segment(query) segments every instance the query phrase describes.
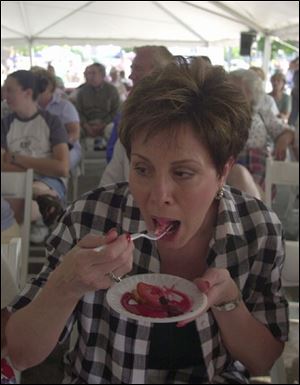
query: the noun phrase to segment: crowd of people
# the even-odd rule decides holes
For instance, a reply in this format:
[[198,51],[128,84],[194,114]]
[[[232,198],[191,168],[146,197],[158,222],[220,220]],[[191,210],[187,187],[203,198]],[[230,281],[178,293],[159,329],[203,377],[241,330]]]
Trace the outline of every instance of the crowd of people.
[[[130,77],[133,87],[126,86],[116,68],[110,71],[111,82],[107,81],[106,68],[100,63],[92,64],[85,69],[85,82],[70,95],[66,95],[51,66],[47,69],[36,67],[11,73],[5,81],[1,113],[1,170],[8,171],[34,170],[32,213],[32,241],[40,240],[37,230],[43,229],[47,259],[40,273],[17,296],[15,290],[1,305],[1,350],[9,359],[4,364],[22,370],[37,365],[47,358],[57,344],[66,342],[74,328],[78,328],[78,339],[65,358],[66,366],[64,383],[248,383],[250,376],[267,373],[281,353],[288,338],[288,304],[281,287],[281,272],[285,256],[283,229],[277,215],[264,204],[264,183],[266,158],[271,152],[275,159],[285,160],[289,150],[297,147],[299,119],[295,101],[299,94],[296,82],[291,97],[284,92],[285,79],[282,73],[274,73],[271,79],[273,90],[268,96],[263,90],[263,73],[255,68],[228,73],[220,66],[213,65],[207,57],[175,57],[163,46],[136,47]],[[125,276],[144,273],[166,273],[192,281],[207,298],[207,305],[200,315],[182,322],[165,324],[141,322],[125,317],[112,310],[106,300],[107,290]],[[82,142],[88,138],[92,141],[95,150],[106,150],[108,163],[104,172],[95,182],[95,188],[67,206],[68,178],[80,163]],[[22,207],[2,198],[1,231],[9,237],[8,228],[18,231]],[[132,240],[128,234],[147,231],[158,234],[170,228],[166,235],[155,242],[147,239]],[[1,291],[7,291],[9,285],[6,279]]]

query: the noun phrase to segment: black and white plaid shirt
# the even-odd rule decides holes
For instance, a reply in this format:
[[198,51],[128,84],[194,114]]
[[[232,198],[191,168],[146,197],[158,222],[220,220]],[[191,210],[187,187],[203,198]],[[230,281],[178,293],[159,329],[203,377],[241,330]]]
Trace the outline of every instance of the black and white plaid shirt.
[[[265,324],[276,338],[283,341],[287,340],[288,326],[287,303],[280,291],[280,272],[284,258],[283,244],[281,226],[277,216],[261,202],[226,187],[224,196],[220,201],[217,222],[213,237],[210,243],[207,262],[210,267],[227,268],[241,290],[245,304],[255,318]],[[79,340],[69,358],[70,363],[69,374],[64,383],[90,384],[129,383],[147,383],[147,356],[150,344],[149,339],[151,324],[137,322],[121,316],[109,308],[105,298],[106,290],[100,290],[96,292],[89,292],[79,301],[60,338],[61,343],[68,337],[76,320],[79,332]],[[14,309],[20,308],[35,296],[64,255],[81,239],[88,233],[103,234],[113,227],[117,228],[120,233],[127,232],[134,233],[146,230],[145,223],[141,218],[139,209],[135,206],[127,184],[123,183],[115,186],[108,186],[87,193],[68,208],[57,227],[51,235],[47,245],[48,257],[47,262],[38,276],[23,292],[20,298],[14,303]],[[221,338],[220,332],[211,310],[196,319],[196,326],[199,333],[199,350],[202,354],[206,369],[204,374],[202,366],[163,372],[164,383],[248,383],[248,373],[239,362],[233,360],[226,350]],[[137,274],[160,271],[160,262],[154,242],[141,238],[135,242],[133,274]]]

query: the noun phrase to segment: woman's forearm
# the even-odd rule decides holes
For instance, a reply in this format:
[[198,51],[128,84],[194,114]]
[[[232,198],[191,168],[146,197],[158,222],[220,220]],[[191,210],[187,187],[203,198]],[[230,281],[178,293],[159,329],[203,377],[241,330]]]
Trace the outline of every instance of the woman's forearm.
[[61,161],[57,159],[39,158],[35,158],[28,156],[18,154],[14,157],[16,158],[15,163],[17,165],[22,165],[26,170],[31,168],[38,173],[44,175],[56,177],[67,177],[69,172],[69,166],[68,161]]
[[24,167],[13,164],[7,162],[3,162],[1,167],[2,171],[9,172],[22,172],[26,171]]
[[[62,257],[62,261],[49,276],[46,284],[30,304],[12,314],[7,324],[6,331],[6,337],[8,353],[15,367],[20,370],[39,364],[49,355],[56,345],[63,330],[80,299],[88,292],[106,289],[112,284],[107,272],[119,270],[121,275],[127,274],[132,268],[132,260],[133,242],[129,242],[125,234],[119,236],[114,229],[103,238],[98,235],[88,234],[79,241],[75,247]],[[93,248],[107,244],[104,250],[97,251]]]
[[265,326],[254,318],[242,302],[236,309],[228,312],[221,312],[217,310],[213,310],[214,315],[218,323],[224,344],[234,359],[238,360],[243,363],[252,375],[259,375],[267,373],[275,361],[281,353],[284,345],[281,341],[277,340]]
[[76,305],[78,300],[66,295],[62,295],[63,291],[60,290],[59,285],[51,283],[51,279],[42,290],[40,294],[30,304],[11,315],[6,328],[6,338],[8,353],[11,360],[16,369],[21,370],[37,365],[45,359],[52,351],[55,347],[57,343],[61,333]]

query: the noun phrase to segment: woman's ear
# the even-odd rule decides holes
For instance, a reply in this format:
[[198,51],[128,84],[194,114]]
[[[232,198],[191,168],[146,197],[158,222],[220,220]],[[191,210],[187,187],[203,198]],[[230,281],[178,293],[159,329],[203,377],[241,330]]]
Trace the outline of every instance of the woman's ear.
[[224,185],[226,180],[227,180],[228,175],[232,168],[235,162],[235,159],[232,155],[227,162],[226,162],[224,166],[222,175],[221,175],[220,179],[222,183],[222,185]]
[[26,96],[26,97],[30,97],[28,98],[33,99],[33,90],[30,88],[29,88],[24,91]]

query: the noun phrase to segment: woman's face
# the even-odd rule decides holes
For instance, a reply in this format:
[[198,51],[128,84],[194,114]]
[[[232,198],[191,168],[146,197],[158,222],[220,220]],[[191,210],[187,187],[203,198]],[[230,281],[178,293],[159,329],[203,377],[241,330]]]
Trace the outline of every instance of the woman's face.
[[5,82],[4,89],[4,96],[10,109],[17,112],[20,107],[24,106],[24,103],[27,103],[28,99],[32,99],[32,90],[28,89],[29,90],[23,90],[21,86],[15,78],[9,76],[6,80]]
[[280,91],[284,89],[284,86],[285,84],[283,79],[279,77],[274,77],[271,81],[272,86],[275,91]]
[[170,224],[174,224],[174,230],[159,241],[172,248],[178,248],[182,247],[197,234],[206,230],[207,225],[212,222],[212,209],[216,194],[220,187],[224,184],[225,176],[219,177],[208,151],[202,143],[197,139],[189,126],[184,126],[179,129],[175,139],[170,139],[170,135],[164,132],[144,141],[144,133],[137,137],[132,141],[129,183],[134,198],[141,211],[149,231],[155,231],[160,232]]

